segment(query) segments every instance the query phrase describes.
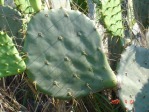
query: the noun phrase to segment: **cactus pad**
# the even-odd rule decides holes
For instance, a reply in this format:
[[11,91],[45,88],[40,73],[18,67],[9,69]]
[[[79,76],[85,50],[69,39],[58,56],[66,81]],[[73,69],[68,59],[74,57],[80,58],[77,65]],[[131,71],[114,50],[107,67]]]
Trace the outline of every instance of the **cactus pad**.
[[121,0],[101,0],[102,6],[102,13],[105,25],[106,26],[108,31],[112,33],[113,36],[118,36],[122,37],[124,32],[124,29],[122,23],[122,13],[121,4]]
[[141,47],[131,46],[126,49],[126,50],[122,55],[122,57],[120,63],[118,67],[118,77],[120,89],[119,90],[119,96],[122,102],[125,107],[130,112],[148,112],[149,110],[149,50]]
[[15,47],[15,46],[12,41],[12,37],[11,39],[6,33],[2,32],[0,32],[0,77],[2,77],[14,75],[18,74],[22,72],[26,69],[26,66],[24,62],[21,57],[20,57],[18,52],[16,48]]
[[48,94],[55,98],[66,99],[76,98],[87,95],[94,92],[100,91],[104,89],[116,86],[117,80],[116,82],[116,77],[110,67],[106,59],[106,57],[103,53],[101,47],[102,47],[101,42],[102,44],[101,38],[96,29],[92,21],[83,14],[78,11],[68,10],[60,8],[62,9],[53,9],[49,11],[42,11],[36,14],[31,20],[28,25],[27,33],[25,41],[24,49],[27,54],[27,58],[26,62],[27,66],[27,74],[30,80],[34,83],[38,90]]
[[0,6],[0,30],[3,31],[7,32],[7,34],[11,37],[13,37],[13,40],[16,46],[16,44],[20,45],[16,47],[19,47],[20,46],[22,42],[22,38],[23,36],[21,32],[22,28],[22,23],[21,16],[18,12],[13,9],[9,8],[11,7]]
[[16,7],[22,12],[25,13],[29,14],[27,13],[33,13],[34,11],[34,10],[31,6],[29,0],[14,0],[15,2]]

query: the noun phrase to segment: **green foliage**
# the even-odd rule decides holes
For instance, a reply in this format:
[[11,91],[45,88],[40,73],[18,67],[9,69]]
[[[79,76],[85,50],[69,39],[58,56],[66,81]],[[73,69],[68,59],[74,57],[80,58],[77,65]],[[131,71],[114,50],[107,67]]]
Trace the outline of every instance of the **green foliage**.
[[118,36],[123,37],[124,35],[123,36],[124,32],[124,29],[122,23],[123,20],[122,17],[121,1],[122,0],[103,0],[101,1],[102,5],[101,13],[103,17],[104,18],[102,18],[105,24],[107,30],[114,36]]
[[23,13],[28,14],[29,13],[33,13],[34,11],[34,10],[31,6],[29,0],[14,0],[16,6],[18,10],[19,10]]
[[128,111],[134,112],[147,112],[149,109],[149,102],[148,104],[149,98],[149,74],[148,76],[149,70],[149,50],[142,47],[138,47],[133,45],[129,47],[128,47],[125,52],[121,55],[121,59],[117,69],[118,70],[118,74],[117,74],[119,81],[120,88],[118,92],[119,94],[119,96],[124,106],[124,107],[128,109]]
[[122,14],[122,10],[121,6],[122,2],[121,0],[104,0],[98,1],[92,0],[97,4],[96,9],[96,22],[99,22],[105,26],[103,27],[105,27],[108,39],[108,43],[109,57],[111,59],[110,64],[113,70],[115,70],[117,62],[119,59],[123,49],[124,45],[124,38],[123,40],[124,34],[124,30]]
[[4,6],[0,6],[0,31],[4,31],[7,32],[10,37],[13,37],[13,40],[17,46],[18,49],[22,43],[22,38],[23,36],[21,32],[22,30],[22,24],[23,24],[22,22],[20,13],[13,9],[9,7]]
[[19,54],[12,40],[12,38],[11,38],[5,33],[1,31],[0,34],[0,60],[1,58],[0,63],[0,77],[4,77],[18,74],[22,72],[26,69],[26,67],[25,63],[19,55]]
[[92,21],[84,15],[78,11],[59,9],[55,9],[48,11],[42,11],[36,14],[31,20],[28,25],[27,34],[24,47],[25,53],[26,51],[28,55],[28,59],[26,60],[27,68],[27,73],[28,77],[32,80],[39,90],[52,96],[58,98],[64,99],[77,98],[83,96],[108,88],[115,87],[117,82],[115,76],[108,63],[105,55],[102,50],[102,41],[100,36]]
[[[79,98],[83,96],[90,95],[87,99],[83,100],[87,106],[92,105],[93,110],[99,112],[115,112],[115,111],[119,112],[119,108],[113,108],[113,105],[105,98],[97,94],[92,96],[90,93],[96,93],[105,89],[115,87],[117,83],[116,77],[111,69],[115,70],[117,63],[124,48],[124,41],[122,37],[124,37],[124,27],[124,23],[122,16],[122,5],[129,5],[127,4],[123,4],[121,0],[91,0],[97,5],[96,9],[96,17],[104,26],[108,32],[108,50],[110,61],[108,62],[104,52],[102,50],[102,38],[97,29],[91,20],[85,16],[89,13],[88,3],[87,0],[72,0],[71,4],[71,8],[79,11],[59,9],[55,8],[64,7],[70,9],[69,0],[68,2],[61,0],[51,0],[49,6],[56,9],[41,11],[42,4],[41,0],[15,0],[16,7],[22,14],[22,15],[17,11],[9,7],[3,6],[4,2],[5,1],[1,0],[0,3],[0,56],[0,77],[10,76],[12,75],[19,74],[25,70],[26,66],[19,54],[23,41],[23,36],[21,32],[26,33],[21,26],[28,27],[24,48],[27,55],[26,64],[27,64],[27,68],[26,72],[30,80],[34,83],[35,87],[38,90],[55,98],[68,99]],[[118,93],[124,107],[131,111],[140,112],[146,112],[149,106],[148,101],[149,97],[148,93],[149,85],[149,77],[147,76],[149,71],[149,50],[141,47],[131,46],[130,45],[122,55],[120,62],[117,69],[118,75],[118,79],[120,79],[120,89]],[[148,0],[133,0],[133,7],[131,7],[130,11],[134,10],[135,18],[143,31],[149,27],[148,19],[149,11]],[[34,11],[39,13],[35,14],[28,25],[22,23],[22,19],[27,18],[29,13],[33,13]],[[134,20],[129,20],[133,14],[128,14],[126,20],[133,23],[128,26],[131,30]],[[99,21],[94,20],[97,24]],[[13,2],[9,0],[9,4]],[[28,101],[24,104],[28,105]],[[90,101],[89,104],[85,102]],[[26,100],[26,97],[22,99]],[[16,46],[19,50],[17,51]],[[109,62],[111,66],[110,69]]]
[[42,6],[42,1],[40,0],[29,0],[30,3],[35,12],[37,12],[41,10]]
[[0,0],[0,5],[4,6],[2,5],[4,5],[4,0]]

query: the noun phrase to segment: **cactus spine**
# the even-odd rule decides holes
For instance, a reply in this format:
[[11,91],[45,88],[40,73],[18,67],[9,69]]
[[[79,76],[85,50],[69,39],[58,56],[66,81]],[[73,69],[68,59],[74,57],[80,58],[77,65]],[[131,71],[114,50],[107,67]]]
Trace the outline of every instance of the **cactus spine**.
[[104,89],[109,88],[116,86],[117,81],[115,76],[108,63],[105,55],[102,50],[102,43],[101,38],[99,34],[92,21],[84,15],[77,11],[71,10],[67,10],[60,8],[62,9],[53,9],[49,11],[42,11],[36,14],[31,20],[28,25],[27,36],[25,42],[24,49],[28,55],[28,59],[26,60],[27,68],[27,74],[30,80],[34,82],[39,90],[52,96],[57,98],[64,99],[78,98]]
[[0,59],[1,57],[0,64],[0,77],[4,77],[14,75],[19,74],[25,70],[26,68],[26,66],[24,62],[21,57],[20,57],[18,52],[12,40],[12,38],[11,38],[5,33],[1,31],[0,34]]
[[127,48],[126,47],[126,51],[122,53],[120,62],[117,68],[118,73],[117,75],[120,87],[118,93],[124,107],[128,109],[126,110],[133,112],[133,111],[138,112],[147,112],[149,109],[149,87],[149,74],[148,76],[149,70],[149,50],[145,48],[132,45]]

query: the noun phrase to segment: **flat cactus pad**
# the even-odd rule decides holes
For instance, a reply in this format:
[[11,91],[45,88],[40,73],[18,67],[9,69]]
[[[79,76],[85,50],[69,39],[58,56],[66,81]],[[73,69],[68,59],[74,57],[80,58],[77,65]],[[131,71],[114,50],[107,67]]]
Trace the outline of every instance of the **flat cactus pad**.
[[49,11],[42,11],[36,14],[31,20],[28,25],[27,33],[25,41],[24,49],[27,54],[27,58],[26,62],[27,66],[27,74],[29,78],[33,81],[37,88],[39,90],[52,96],[56,98],[65,99],[76,98],[87,95],[94,92],[100,91],[104,89],[116,86],[116,78],[107,61],[106,57],[102,51],[102,43],[101,38],[99,34],[92,21],[83,14],[78,11],[71,10],[67,10],[60,8],[62,9],[53,9]]
[[12,38],[11,38],[5,33],[1,31],[0,34],[0,77],[2,77],[14,75],[18,74],[22,72],[26,69],[26,67],[25,63],[19,55],[19,54],[12,40]]
[[149,50],[142,47],[138,47],[133,45],[129,47],[128,47],[124,53],[123,52],[122,57],[120,63],[118,67],[118,76],[120,87],[119,92],[119,96],[125,108],[130,112],[148,112],[149,110]]

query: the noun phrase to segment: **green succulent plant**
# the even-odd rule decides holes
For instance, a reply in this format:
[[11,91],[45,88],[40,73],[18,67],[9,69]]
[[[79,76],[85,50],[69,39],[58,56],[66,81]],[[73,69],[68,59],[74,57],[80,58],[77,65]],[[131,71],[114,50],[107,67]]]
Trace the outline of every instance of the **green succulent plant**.
[[49,11],[42,11],[36,14],[31,20],[28,25],[27,33],[24,47],[24,51],[28,54],[26,62],[27,66],[27,70],[26,72],[29,78],[36,86],[38,90],[48,94],[56,98],[65,99],[78,98],[87,95],[91,93],[97,92],[107,88],[115,87],[117,83],[115,74],[114,74],[109,65],[106,57],[102,49],[102,42],[101,37],[98,32],[98,31],[92,21],[83,14],[78,11],[61,9],[53,9]]
[[117,75],[119,82],[120,87],[118,93],[123,105],[128,111],[133,112],[147,112],[149,109],[149,74],[148,76],[149,70],[149,50],[145,48],[132,45],[131,45],[122,53],[120,62],[117,69],[118,73]]
[[0,33],[0,60],[1,58],[0,63],[0,77],[4,77],[14,75],[19,74],[25,70],[26,69],[26,65],[24,61],[19,55],[19,53],[16,48],[14,42],[13,44],[12,38],[10,38],[7,34],[2,31]]

